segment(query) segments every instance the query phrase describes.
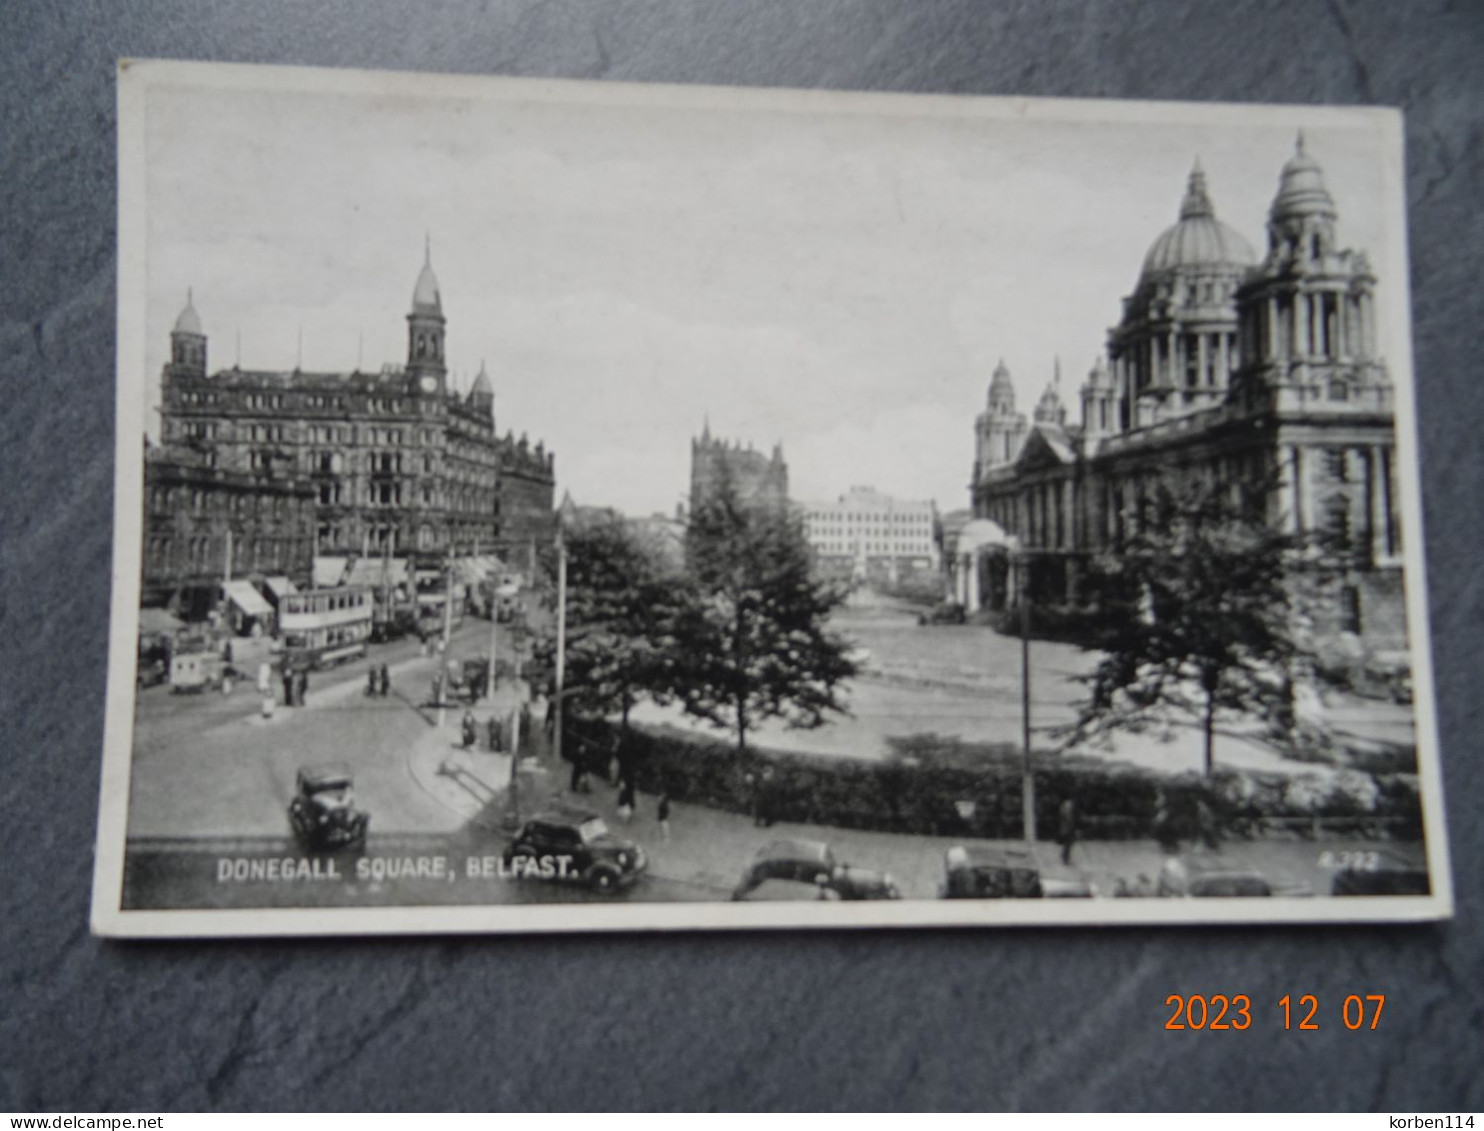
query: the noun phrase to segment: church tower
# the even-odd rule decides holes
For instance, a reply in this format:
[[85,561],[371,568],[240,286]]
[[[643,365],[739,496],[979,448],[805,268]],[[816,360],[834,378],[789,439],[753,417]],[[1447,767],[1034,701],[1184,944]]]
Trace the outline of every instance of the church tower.
[[978,441],[976,456],[977,469],[975,477],[977,482],[978,472],[1010,462],[1016,456],[1028,430],[1027,417],[1016,412],[1015,391],[1008,368],[1002,359],[994,370],[988,392],[986,412],[980,414],[976,421]]
[[192,293],[188,290],[187,303],[175,322],[171,335],[171,354],[170,371],[171,375],[205,377],[207,369],[207,340],[198,314],[194,307]]
[[1374,306],[1375,277],[1365,254],[1337,247],[1337,210],[1325,184],[1321,168],[1308,153],[1301,133],[1293,155],[1282,169],[1278,192],[1271,206],[1268,224],[1268,251],[1263,263],[1238,293],[1243,364],[1237,376],[1238,395],[1249,403],[1290,389],[1290,397],[1333,405],[1361,401],[1366,390],[1389,388],[1389,378],[1377,352]]
[[407,315],[408,329],[408,344],[407,371],[410,392],[442,396],[446,390],[446,373],[444,343],[445,319],[442,312],[439,285],[431,268],[430,243],[425,250],[425,260],[414,289],[411,312]]

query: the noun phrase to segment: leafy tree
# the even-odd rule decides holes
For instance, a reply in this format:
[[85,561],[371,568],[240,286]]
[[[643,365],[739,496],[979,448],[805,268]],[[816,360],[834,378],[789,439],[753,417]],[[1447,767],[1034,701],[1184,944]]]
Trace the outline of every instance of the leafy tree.
[[1299,563],[1295,538],[1273,530],[1264,520],[1266,487],[1235,498],[1233,489],[1205,480],[1170,477],[1148,483],[1136,507],[1132,531],[1118,549],[1093,559],[1087,580],[1089,593],[1109,619],[1102,661],[1086,680],[1091,690],[1074,723],[1063,732],[1072,742],[1199,719],[1203,731],[1205,773],[1213,771],[1216,715],[1221,710],[1259,716],[1274,733],[1286,735],[1294,729],[1292,670],[1301,653],[1290,573]]
[[675,687],[687,712],[735,733],[739,752],[745,748],[748,731],[767,718],[784,718],[793,726],[807,728],[823,725],[827,711],[845,713],[839,686],[856,672],[846,640],[826,628],[829,615],[845,599],[846,589],[812,578],[810,552],[798,520],[773,508],[751,505],[741,498],[734,482],[723,473],[710,499],[693,510],[687,537],[688,592],[676,624]]
[[[682,583],[675,570],[667,566],[660,552],[617,516],[577,523],[564,534],[567,557],[567,600],[565,701],[569,706],[594,715],[618,714],[626,731],[631,709],[646,695],[662,702],[668,698],[673,652],[672,624]],[[542,660],[554,661],[555,638],[547,638],[541,645]],[[555,554],[550,564],[554,592]]]

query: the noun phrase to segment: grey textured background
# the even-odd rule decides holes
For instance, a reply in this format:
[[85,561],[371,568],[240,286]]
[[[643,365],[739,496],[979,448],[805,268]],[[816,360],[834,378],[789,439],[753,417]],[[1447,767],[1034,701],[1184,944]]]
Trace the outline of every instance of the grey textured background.
[[[1484,692],[1476,651],[1481,587],[1481,300],[1484,8],[1469,2],[1056,2],[724,0],[693,4],[598,0],[354,0],[314,5],[283,0],[5,4],[0,45],[0,382],[0,483],[0,752],[0,1108],[31,1110],[581,1107],[1081,1107],[1481,1109],[1481,784],[1474,738]],[[1407,111],[1413,299],[1433,629],[1459,910],[1452,925],[1407,928],[1096,930],[107,944],[86,932],[104,689],[112,493],[115,206],[113,61],[123,55],[499,74],[883,90],[1178,99],[1399,104]],[[1283,1033],[1271,1003],[1284,993],[1387,993],[1381,1032]],[[1246,1033],[1163,1032],[1167,993],[1248,992],[1257,1018]]]

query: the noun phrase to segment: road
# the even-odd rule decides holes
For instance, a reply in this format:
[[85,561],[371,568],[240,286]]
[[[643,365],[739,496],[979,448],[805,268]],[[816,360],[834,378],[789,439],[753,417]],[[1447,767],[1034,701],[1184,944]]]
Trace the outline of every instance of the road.
[[[355,776],[359,804],[375,815],[377,832],[454,832],[464,820],[421,790],[408,771],[406,755],[417,739],[436,723],[436,712],[424,708],[438,660],[421,656],[416,640],[373,646],[367,661],[312,675],[306,708],[278,708],[271,719],[262,718],[261,704],[251,683],[241,683],[232,694],[174,695],[161,686],[139,694],[132,761],[129,837],[282,836],[286,831],[286,809],[292,797],[298,767],[320,761],[345,762]],[[453,636],[449,655],[459,658],[488,650],[489,624],[471,618]],[[368,662],[387,663],[393,674],[391,696],[370,700],[362,694]]]

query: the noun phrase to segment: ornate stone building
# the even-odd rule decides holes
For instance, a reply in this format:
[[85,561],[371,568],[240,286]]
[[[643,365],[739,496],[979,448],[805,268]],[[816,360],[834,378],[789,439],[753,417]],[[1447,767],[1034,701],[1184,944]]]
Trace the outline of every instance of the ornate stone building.
[[932,501],[900,500],[870,488],[856,486],[834,501],[801,504],[805,535],[820,565],[830,570],[848,572],[859,577],[883,575],[895,579],[903,572],[938,569],[939,560],[935,506]]
[[730,480],[740,499],[751,506],[780,511],[788,509],[788,471],[780,444],[774,447],[770,457],[739,443],[712,438],[707,421],[700,438],[692,440],[690,505],[692,512],[713,496],[723,481]]
[[218,604],[223,585],[230,579],[262,582],[269,577],[286,577],[299,587],[311,582],[315,515],[314,490],[307,479],[272,471],[240,472],[209,466],[206,452],[185,445],[172,449],[150,448],[145,451],[141,605],[168,608],[189,620],[199,620]]
[[[1241,235],[1217,220],[1201,169],[1192,171],[1178,222],[1155,240],[1107,346],[1108,364],[1097,360],[1080,391],[1081,423],[1067,424],[1056,378],[1048,386],[1029,425],[1015,414],[1014,390],[1002,365],[991,382],[988,411],[977,420],[972,495],[975,517],[990,519],[1021,541],[1033,601],[1076,603],[1080,571],[1090,555],[1118,547],[1136,514],[1138,500],[1155,477],[1174,471],[1234,486],[1276,481],[1281,487],[1269,504],[1267,521],[1296,535],[1324,535],[1322,557],[1308,573],[1315,586],[1315,627],[1321,632],[1352,632],[1378,650],[1405,646],[1391,383],[1375,342],[1374,276],[1364,253],[1341,248],[1337,232],[1338,211],[1318,165],[1301,139],[1282,170],[1267,222],[1267,251],[1260,259]],[[980,590],[991,604],[1003,605],[1017,584],[1000,561],[980,560]]]
[[481,550],[524,551],[529,542],[551,537],[554,458],[541,444],[496,435],[493,383],[482,367],[466,397],[449,389],[441,293],[428,257],[418,275],[407,320],[406,363],[385,365],[377,372],[246,371],[236,367],[209,373],[206,334],[191,300],[177,320],[162,383],[163,440],[166,445],[194,444],[213,468],[237,475],[293,475],[313,485],[315,554],[430,557]]

